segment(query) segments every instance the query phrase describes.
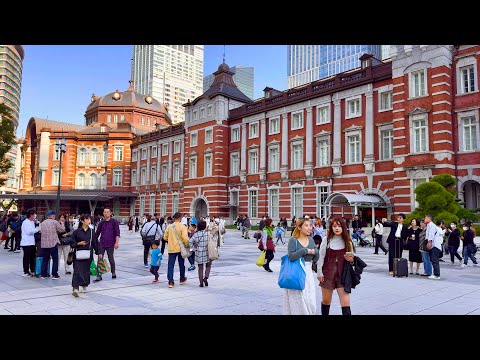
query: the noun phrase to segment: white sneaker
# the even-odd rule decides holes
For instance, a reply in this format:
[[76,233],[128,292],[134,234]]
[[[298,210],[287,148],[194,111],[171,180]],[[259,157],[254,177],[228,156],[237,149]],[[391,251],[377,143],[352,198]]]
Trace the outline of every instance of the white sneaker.
[[476,263],[474,263],[473,266],[476,266],[474,267],[479,266],[480,266],[480,264]]
[[86,293],[87,291],[87,287],[85,286],[81,286],[83,287],[79,290],[83,293]]
[[440,276],[438,276],[432,275],[427,278],[432,279],[440,280]]
[[75,288],[72,293],[73,296],[77,298],[79,297],[79,296],[78,292]]
[[465,263],[462,263],[460,266],[463,268],[467,266]]

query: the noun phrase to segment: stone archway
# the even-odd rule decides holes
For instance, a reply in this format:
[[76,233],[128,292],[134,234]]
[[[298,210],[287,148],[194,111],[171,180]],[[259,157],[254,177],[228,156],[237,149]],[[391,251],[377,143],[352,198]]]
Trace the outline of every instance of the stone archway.
[[198,219],[201,217],[206,217],[208,214],[208,204],[205,198],[203,197],[197,197],[192,203],[191,210],[191,214],[192,214]]

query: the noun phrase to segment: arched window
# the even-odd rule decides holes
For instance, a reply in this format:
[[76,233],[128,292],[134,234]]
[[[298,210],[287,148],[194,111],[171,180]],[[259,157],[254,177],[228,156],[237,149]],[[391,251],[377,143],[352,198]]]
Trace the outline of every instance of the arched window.
[[92,149],[91,150],[91,161],[92,165],[96,166],[99,159],[98,154],[99,156],[98,149],[94,148]]
[[86,178],[85,174],[82,173],[78,175],[78,188],[81,189],[85,188],[85,178]]
[[87,150],[84,148],[80,148],[79,151],[78,156],[78,160],[79,164],[85,164],[87,157]]
[[93,173],[91,174],[90,175],[90,187],[91,189],[95,189],[97,186],[97,174]]

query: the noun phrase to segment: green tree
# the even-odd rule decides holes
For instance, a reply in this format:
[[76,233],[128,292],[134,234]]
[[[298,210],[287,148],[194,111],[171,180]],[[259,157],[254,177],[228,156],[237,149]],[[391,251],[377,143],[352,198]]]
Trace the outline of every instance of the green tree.
[[448,174],[441,174],[432,178],[430,182],[421,184],[415,189],[416,199],[419,205],[412,213],[408,215],[406,220],[410,222],[412,218],[422,218],[430,214],[434,216],[435,221],[442,220],[447,224],[453,221],[458,223],[460,219],[478,221],[478,216],[470,210],[461,207],[456,199],[457,193],[455,188],[456,182],[455,178]]
[[12,162],[5,155],[12,147],[16,142],[15,137],[13,117],[11,110],[4,104],[0,103],[0,167],[0,186],[3,186],[6,180],[6,175],[12,166]]

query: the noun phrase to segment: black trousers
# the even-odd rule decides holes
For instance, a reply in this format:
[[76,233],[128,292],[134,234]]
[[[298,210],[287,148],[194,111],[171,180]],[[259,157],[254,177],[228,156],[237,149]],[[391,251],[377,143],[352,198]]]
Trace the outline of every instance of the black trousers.
[[191,256],[187,258],[191,266],[193,266],[195,262],[195,251],[192,251],[191,254],[192,254]]
[[382,239],[382,235],[376,235],[375,238],[375,254],[377,254],[379,248],[383,250],[381,251],[387,252],[386,248],[383,246]]
[[35,245],[31,245],[29,246],[23,246],[23,269],[24,273],[29,273],[35,274],[36,262],[36,249]]
[[148,256],[151,245],[145,246],[144,244],[144,264],[147,265],[148,265]]
[[155,280],[158,280],[159,276],[158,272],[159,268],[159,266],[151,266],[150,271],[155,277]]
[[165,246],[167,242],[166,240],[162,239],[161,242],[162,242],[161,247],[161,252],[162,256],[164,254]]
[[273,250],[266,250],[266,264],[264,266],[267,270],[270,269],[269,264],[274,257],[274,253]]

